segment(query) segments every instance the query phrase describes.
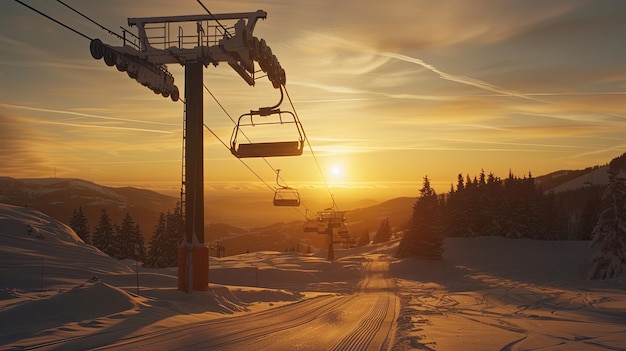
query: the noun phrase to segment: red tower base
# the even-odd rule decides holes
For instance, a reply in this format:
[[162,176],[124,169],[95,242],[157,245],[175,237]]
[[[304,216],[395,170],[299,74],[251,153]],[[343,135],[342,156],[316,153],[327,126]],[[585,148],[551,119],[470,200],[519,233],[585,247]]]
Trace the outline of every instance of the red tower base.
[[193,269],[193,281],[192,286],[193,290],[200,291],[208,291],[208,273],[209,269],[208,265],[209,255],[209,249],[207,245],[203,244],[201,246],[197,246],[193,247],[192,251]]
[[208,264],[209,254],[209,247],[203,243],[198,246],[191,247],[187,245],[179,247],[178,252],[178,290],[186,292],[190,292],[190,290],[201,291],[208,291],[208,278],[209,268]]
[[189,292],[188,269],[187,254],[187,247],[182,246],[178,248],[178,290],[186,292]]

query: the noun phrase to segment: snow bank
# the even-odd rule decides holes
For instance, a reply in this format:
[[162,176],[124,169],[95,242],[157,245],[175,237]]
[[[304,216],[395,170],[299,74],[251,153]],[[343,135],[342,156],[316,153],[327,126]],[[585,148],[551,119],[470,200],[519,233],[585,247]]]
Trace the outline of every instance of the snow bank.
[[112,272],[117,273],[132,272],[131,268],[113,259],[91,246],[86,244],[67,226],[44,214],[32,209],[0,204],[0,268],[0,280],[4,287],[23,289],[42,289],[60,286],[71,287],[81,284],[95,275]]
[[538,349],[561,350],[622,350],[626,344],[623,328],[626,323],[626,278],[607,281],[590,281],[585,279],[587,264],[592,252],[589,242],[575,241],[541,241],[525,239],[516,240],[497,237],[480,237],[476,238],[451,238],[444,241],[445,252],[442,261],[407,259],[391,263],[391,272],[396,277],[402,306],[398,320],[397,340],[393,350],[404,350],[412,348],[428,350],[534,350]]
[[38,331],[58,328],[69,323],[82,321],[82,324],[87,325],[90,321],[100,318],[122,318],[129,314],[137,311],[140,306],[145,306],[146,299],[131,295],[122,290],[100,282],[90,282],[66,291],[50,291],[46,293],[28,294],[17,291],[12,291],[12,299],[3,303],[4,307],[0,315],[2,320],[11,323],[0,329],[0,339],[4,342],[10,342],[34,335],[38,335]]
[[592,254],[589,241],[543,241],[528,239],[510,239],[499,237],[477,237],[473,238],[449,238],[444,241],[444,260],[438,261],[407,259],[395,262],[391,266],[392,273],[398,277],[428,282],[445,283],[451,282],[458,284],[468,274],[487,274],[512,280],[555,284],[585,279],[589,260]]

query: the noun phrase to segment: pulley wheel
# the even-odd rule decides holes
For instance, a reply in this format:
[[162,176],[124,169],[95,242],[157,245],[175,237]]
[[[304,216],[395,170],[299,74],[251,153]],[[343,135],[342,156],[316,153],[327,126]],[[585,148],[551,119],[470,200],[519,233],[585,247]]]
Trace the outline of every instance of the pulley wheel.
[[104,52],[103,48],[103,44],[100,39],[93,39],[90,43],[90,52],[93,58],[97,60],[101,59],[103,56]]

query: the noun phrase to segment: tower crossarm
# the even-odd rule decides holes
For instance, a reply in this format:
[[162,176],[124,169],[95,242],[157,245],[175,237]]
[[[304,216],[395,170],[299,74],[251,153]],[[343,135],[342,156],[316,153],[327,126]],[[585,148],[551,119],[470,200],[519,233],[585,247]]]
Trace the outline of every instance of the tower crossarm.
[[103,59],[108,66],[115,66],[121,71],[126,71],[130,77],[165,97],[170,96],[174,102],[179,98],[178,88],[174,84],[172,75],[167,71],[166,64],[179,64],[183,66],[192,63],[199,63],[205,66],[212,65],[216,66],[221,62],[227,63],[251,86],[255,86],[255,60],[261,70],[266,73],[274,88],[278,89],[286,83],[286,75],[277,58],[264,40],[252,35],[258,19],[266,19],[267,13],[262,10],[251,12],[150,17],[128,18],[128,25],[137,27],[138,34],[128,37],[124,31],[123,46],[115,46],[103,43],[98,39],[91,40],[90,49],[93,59]]
[[226,62],[230,64],[238,62],[251,74],[253,69],[248,51],[245,47],[245,40],[251,37],[258,19],[265,19],[268,15],[262,9],[255,12],[169,16],[133,18],[128,18],[128,25],[136,26],[138,31],[139,52],[133,46],[125,45],[125,51],[134,51],[134,54],[151,62],[157,64],[179,63],[183,65],[187,62],[201,62],[206,65],[211,64],[216,65],[220,62]]
[[144,24],[157,23],[186,22],[209,21],[237,20],[242,19],[248,19],[248,29],[252,32],[258,19],[267,19],[267,12],[262,10],[258,10],[255,12],[229,13],[223,14],[210,14],[192,15],[170,16],[150,17],[132,18],[128,18],[128,22],[129,26],[136,26],[139,28],[144,27]]

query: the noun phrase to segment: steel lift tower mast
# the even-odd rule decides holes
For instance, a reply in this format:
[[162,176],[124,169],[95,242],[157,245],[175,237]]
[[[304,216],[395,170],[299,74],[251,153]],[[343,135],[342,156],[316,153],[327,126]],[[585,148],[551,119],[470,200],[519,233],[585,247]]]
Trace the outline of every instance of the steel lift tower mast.
[[243,13],[211,14],[127,19],[129,26],[136,26],[138,30],[137,36],[124,30],[123,46],[117,47],[106,44],[95,38],[90,45],[91,54],[96,59],[103,59],[108,66],[114,66],[156,93],[175,101],[179,100],[179,91],[171,74],[167,71],[166,64],[179,64],[185,67],[185,94],[186,114],[183,135],[184,139],[183,154],[183,179],[181,191],[181,203],[184,219],[185,242],[179,247],[178,289],[184,291],[196,290],[203,291],[208,290],[208,248],[204,239],[203,110],[203,67],[210,65],[216,66],[221,62],[226,62],[252,87],[255,82],[255,60],[259,63],[261,70],[265,72],[275,88],[281,88],[285,83],[285,71],[264,41],[252,36],[257,20],[266,18],[267,12],[260,10],[255,12]]

